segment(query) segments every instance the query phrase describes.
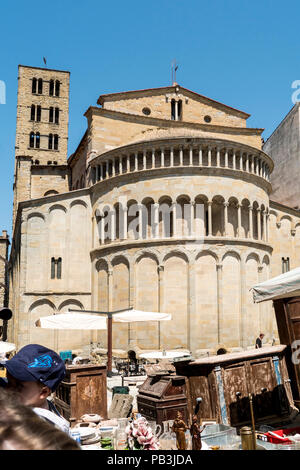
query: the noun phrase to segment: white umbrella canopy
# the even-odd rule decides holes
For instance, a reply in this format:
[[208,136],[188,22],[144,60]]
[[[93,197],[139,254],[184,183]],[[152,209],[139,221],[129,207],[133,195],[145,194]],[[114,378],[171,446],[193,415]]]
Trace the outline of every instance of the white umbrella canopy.
[[5,354],[13,351],[17,349],[16,348],[15,344],[2,341],[0,341],[0,354]]
[[256,285],[251,289],[253,294],[253,300],[258,303],[263,301],[270,300],[276,300],[276,299],[300,296],[300,267],[292,270]]
[[120,323],[125,323],[151,321],[166,321],[171,320],[172,316],[173,315],[165,313],[159,312],[152,312],[130,309],[129,310],[118,313],[112,315],[113,322]]
[[70,313],[66,313],[58,314],[42,317],[35,322],[35,325],[38,327],[51,329],[66,330],[106,330],[107,326],[106,317],[100,316],[68,312]]

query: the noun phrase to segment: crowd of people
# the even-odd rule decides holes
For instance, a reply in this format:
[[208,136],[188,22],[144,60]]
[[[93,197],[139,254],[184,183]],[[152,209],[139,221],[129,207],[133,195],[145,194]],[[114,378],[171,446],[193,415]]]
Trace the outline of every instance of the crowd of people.
[[3,363],[6,370],[6,378],[0,379],[0,450],[80,450],[80,446],[69,434],[69,424],[59,413],[51,400],[51,395],[56,389],[65,375],[65,364],[58,354],[42,345],[30,344],[21,349],[13,358]]

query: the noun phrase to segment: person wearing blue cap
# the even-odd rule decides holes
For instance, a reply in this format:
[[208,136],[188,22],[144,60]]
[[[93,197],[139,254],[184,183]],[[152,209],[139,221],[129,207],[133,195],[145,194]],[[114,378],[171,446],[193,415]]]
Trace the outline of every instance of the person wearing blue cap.
[[21,403],[32,408],[37,414],[64,431],[69,432],[69,424],[59,413],[52,402],[48,398],[56,389],[64,377],[66,372],[64,363],[58,354],[52,350],[41,345],[35,344],[29,344],[20,349],[18,353],[4,364],[7,371],[7,388],[17,392],[20,398]]

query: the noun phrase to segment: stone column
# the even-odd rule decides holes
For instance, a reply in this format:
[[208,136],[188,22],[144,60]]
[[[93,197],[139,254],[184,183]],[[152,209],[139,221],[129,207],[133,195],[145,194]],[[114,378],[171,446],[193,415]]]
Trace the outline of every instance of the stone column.
[[101,216],[99,223],[100,225],[100,242],[102,246],[105,242],[104,224],[104,216]]
[[119,160],[119,174],[122,174],[123,172],[122,155]]
[[142,204],[138,204],[138,223],[139,227],[138,240],[143,239],[143,208]]
[[254,238],[253,233],[253,208],[250,204],[249,209],[249,235],[250,239],[253,239]]
[[178,101],[175,100],[175,121],[178,121]]
[[251,155],[251,173],[254,174],[254,155]]
[[107,160],[106,163],[106,179],[110,178],[109,177],[109,160]]
[[199,166],[202,166],[203,164],[203,156],[202,149],[200,146],[199,151]]
[[[164,312],[164,267],[163,265],[159,265],[157,269],[158,269],[158,282],[159,286],[158,293],[159,298],[158,299],[158,311],[160,312]],[[161,338],[161,326],[159,321],[158,324],[158,349],[160,349],[162,345]]]
[[195,201],[191,201],[190,204],[190,216],[189,214],[190,220],[190,224],[189,235],[190,237],[194,237],[195,233],[195,226],[194,228],[195,222],[194,216],[195,208],[194,210],[195,205]]
[[217,167],[220,167],[220,150],[221,149],[217,148]]
[[208,236],[212,236],[212,201],[208,201]]
[[161,167],[164,167],[164,150],[162,147],[161,152]]
[[266,231],[267,217],[267,212],[265,211],[263,211],[263,241],[267,241],[266,235]]
[[237,150],[233,149],[233,169],[236,170],[236,151]]
[[211,167],[212,163],[211,153],[211,149],[209,146],[208,151],[208,166]]
[[261,240],[261,209],[258,208],[257,211],[257,222],[258,236],[258,240]]
[[110,237],[111,241],[114,241],[116,238],[116,210],[113,208],[110,213],[111,232]]
[[181,146],[179,150],[180,160],[180,166],[183,166],[183,149]]
[[120,214],[122,210],[122,216],[123,220],[122,221],[123,229],[122,238],[123,240],[127,239],[128,235],[128,210],[127,206],[123,206],[122,204],[120,211]]
[[223,308],[222,287],[222,264],[216,264],[217,274],[217,315],[218,319],[217,320],[217,342],[219,345],[222,341],[222,318]]
[[224,231],[225,231],[224,235],[225,237],[228,236],[228,209],[229,203],[227,202],[225,203],[224,204]]
[[143,170],[146,170],[146,166],[147,162],[146,158],[147,154],[146,150],[144,150],[143,153]]
[[225,152],[225,167],[228,168],[228,150],[226,147]]
[[243,171],[243,153],[241,150],[240,155],[240,171]]
[[153,213],[154,231],[154,239],[158,239],[159,237],[159,205],[160,204],[156,203],[152,205],[153,209]]
[[266,242],[270,241],[269,240],[269,227],[268,225],[269,221],[269,217],[270,215],[267,211],[266,218]]
[[194,148],[190,147],[189,152],[189,165],[192,166],[193,164],[193,149]]
[[174,167],[174,149],[172,146],[170,149],[170,167]]
[[238,237],[241,238],[242,234],[241,216],[241,208],[242,208],[241,204],[239,204],[237,205],[238,213]]
[[172,232],[173,236],[173,238],[176,238],[177,234],[177,203],[175,202],[176,203],[172,203],[173,222]]
[[130,156],[129,154],[126,158],[126,167],[127,173],[130,173]]
[[152,168],[155,168],[155,149],[152,149]]
[[115,167],[116,163],[116,159],[114,157],[112,160],[112,176],[114,177],[116,175],[116,171]]
[[136,152],[135,155],[135,170],[133,171],[138,171],[138,152]]
[[246,154],[246,172],[250,173],[249,172],[249,156],[250,155]]

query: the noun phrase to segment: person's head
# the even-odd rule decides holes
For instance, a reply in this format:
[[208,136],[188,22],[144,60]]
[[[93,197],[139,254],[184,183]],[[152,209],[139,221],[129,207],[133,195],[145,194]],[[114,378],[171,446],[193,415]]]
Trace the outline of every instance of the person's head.
[[15,391],[19,394],[21,402],[25,405],[35,407],[43,407],[47,398],[57,387],[65,375],[65,366],[60,356],[53,351],[40,345],[35,344],[31,344],[24,347],[10,360],[6,362],[5,366],[7,370],[8,389]]
[[80,449],[76,442],[65,433],[57,429],[52,425],[42,419],[28,407],[23,405],[18,402],[18,396],[1,389],[0,392],[0,450],[78,450]]
[[259,333],[261,334],[259,335],[260,339],[263,339],[265,335],[263,333]]

